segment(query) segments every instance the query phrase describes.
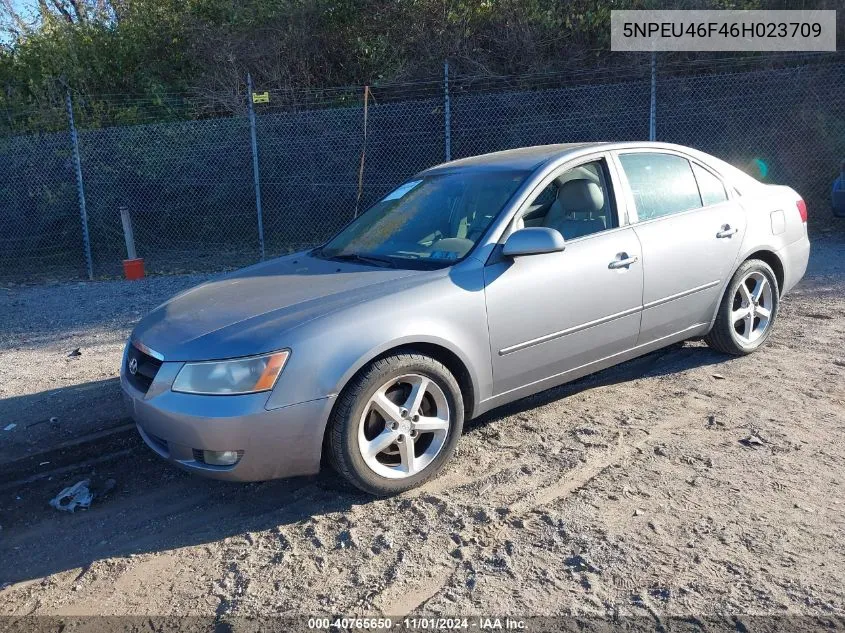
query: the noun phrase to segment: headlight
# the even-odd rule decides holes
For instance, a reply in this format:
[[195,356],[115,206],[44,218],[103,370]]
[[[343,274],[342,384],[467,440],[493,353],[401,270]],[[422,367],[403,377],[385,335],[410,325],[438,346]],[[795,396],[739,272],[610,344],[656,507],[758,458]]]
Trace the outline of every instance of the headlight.
[[172,390],[178,392],[213,395],[254,393],[272,389],[289,356],[288,350],[270,354],[224,361],[215,361],[192,363],[186,363],[177,376],[172,386]]

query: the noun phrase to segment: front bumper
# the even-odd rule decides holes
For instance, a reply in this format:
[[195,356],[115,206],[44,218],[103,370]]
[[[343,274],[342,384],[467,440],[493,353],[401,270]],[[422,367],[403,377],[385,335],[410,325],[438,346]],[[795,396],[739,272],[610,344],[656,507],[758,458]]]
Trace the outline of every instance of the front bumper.
[[[121,371],[121,385],[125,401],[143,439],[160,456],[189,471],[213,478],[237,481],[254,481],[313,474],[319,471],[324,430],[334,399],[324,398],[270,410],[264,409],[270,393],[229,396],[208,396],[151,390],[145,394],[131,385]],[[215,466],[204,463],[202,456],[203,450],[218,451],[238,451],[242,453],[238,462],[231,466]]]

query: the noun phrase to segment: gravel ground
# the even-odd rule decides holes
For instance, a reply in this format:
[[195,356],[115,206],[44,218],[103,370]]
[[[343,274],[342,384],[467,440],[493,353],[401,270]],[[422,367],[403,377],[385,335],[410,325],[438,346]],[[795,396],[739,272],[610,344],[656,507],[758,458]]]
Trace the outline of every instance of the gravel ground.
[[[347,487],[330,470],[316,477],[243,485],[209,481],[187,475],[159,461],[123,424],[115,378],[123,342],[134,319],[166,297],[201,280],[200,276],[0,290],[0,456],[0,586],[0,615],[203,615],[213,617],[320,614],[574,614],[668,616],[716,613],[845,616],[845,379],[845,239],[816,239],[807,278],[785,301],[767,347],[746,358],[726,358],[697,341],[675,346],[500,409],[468,424],[457,454],[442,476],[413,492],[377,502]],[[60,513],[46,504],[55,493],[85,476],[104,492],[87,512]],[[66,447],[35,455],[58,441],[111,428],[117,431],[93,436],[79,455]]]
[[[206,280],[209,276],[188,275],[172,277],[154,277],[134,282],[114,281],[26,286],[0,286],[0,463],[54,447],[61,442],[75,439],[125,422],[118,381],[120,363],[125,342],[134,324],[146,313],[173,295]],[[17,425],[10,432],[1,431],[10,424]]]

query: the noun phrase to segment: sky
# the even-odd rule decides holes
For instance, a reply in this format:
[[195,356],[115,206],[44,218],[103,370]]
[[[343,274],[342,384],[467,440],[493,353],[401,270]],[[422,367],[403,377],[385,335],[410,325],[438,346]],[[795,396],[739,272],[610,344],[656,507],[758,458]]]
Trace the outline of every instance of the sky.
[[15,10],[20,12],[23,15],[27,15],[31,14],[33,10],[37,7],[37,0],[12,0],[12,4]]
[[[11,0],[11,3],[14,10],[26,20],[29,21],[37,8],[37,0]],[[0,43],[9,43],[12,39],[10,34],[4,30],[0,31]],[[3,22],[5,26],[6,20],[5,9],[2,12]]]

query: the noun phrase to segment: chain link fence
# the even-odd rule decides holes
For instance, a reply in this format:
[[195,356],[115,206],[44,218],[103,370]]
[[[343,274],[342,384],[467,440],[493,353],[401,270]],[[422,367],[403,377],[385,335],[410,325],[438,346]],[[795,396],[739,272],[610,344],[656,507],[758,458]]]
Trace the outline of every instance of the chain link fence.
[[[320,99],[293,101],[271,91],[269,104],[255,104],[254,119],[244,115],[94,128],[83,124],[77,134],[81,175],[76,172],[72,131],[0,137],[0,278],[14,281],[83,278],[89,274],[85,250],[89,250],[93,277],[119,276],[126,253],[119,209],[130,210],[137,252],[151,273],[221,270],[259,261],[262,251],[269,257],[318,244],[415,172],[444,160],[521,146],[563,142],[648,139],[653,110],[657,140],[692,146],[731,162],[765,181],[790,184],[807,199],[815,223],[828,217],[830,188],[845,154],[845,60],[840,56],[824,62],[762,70],[746,67],[699,75],[680,63],[660,66],[653,78],[649,62],[620,76],[583,74],[574,82],[554,75],[523,78],[457,78],[370,90],[364,102],[364,89],[328,92]],[[83,232],[83,216],[87,216],[88,244]]]
[[728,73],[707,77],[670,77],[657,81],[657,140],[692,146],[719,157],[764,181],[790,185],[806,199],[811,213],[810,227],[831,222],[831,188],[845,154],[845,63],[826,66]]
[[225,265],[239,266],[255,261],[259,252],[248,120],[242,117],[222,119],[115,127],[80,132],[79,141],[89,225],[94,275],[118,275],[126,252],[119,209],[126,206],[130,212],[138,255],[145,258],[148,268],[155,272],[182,272],[213,269]]

